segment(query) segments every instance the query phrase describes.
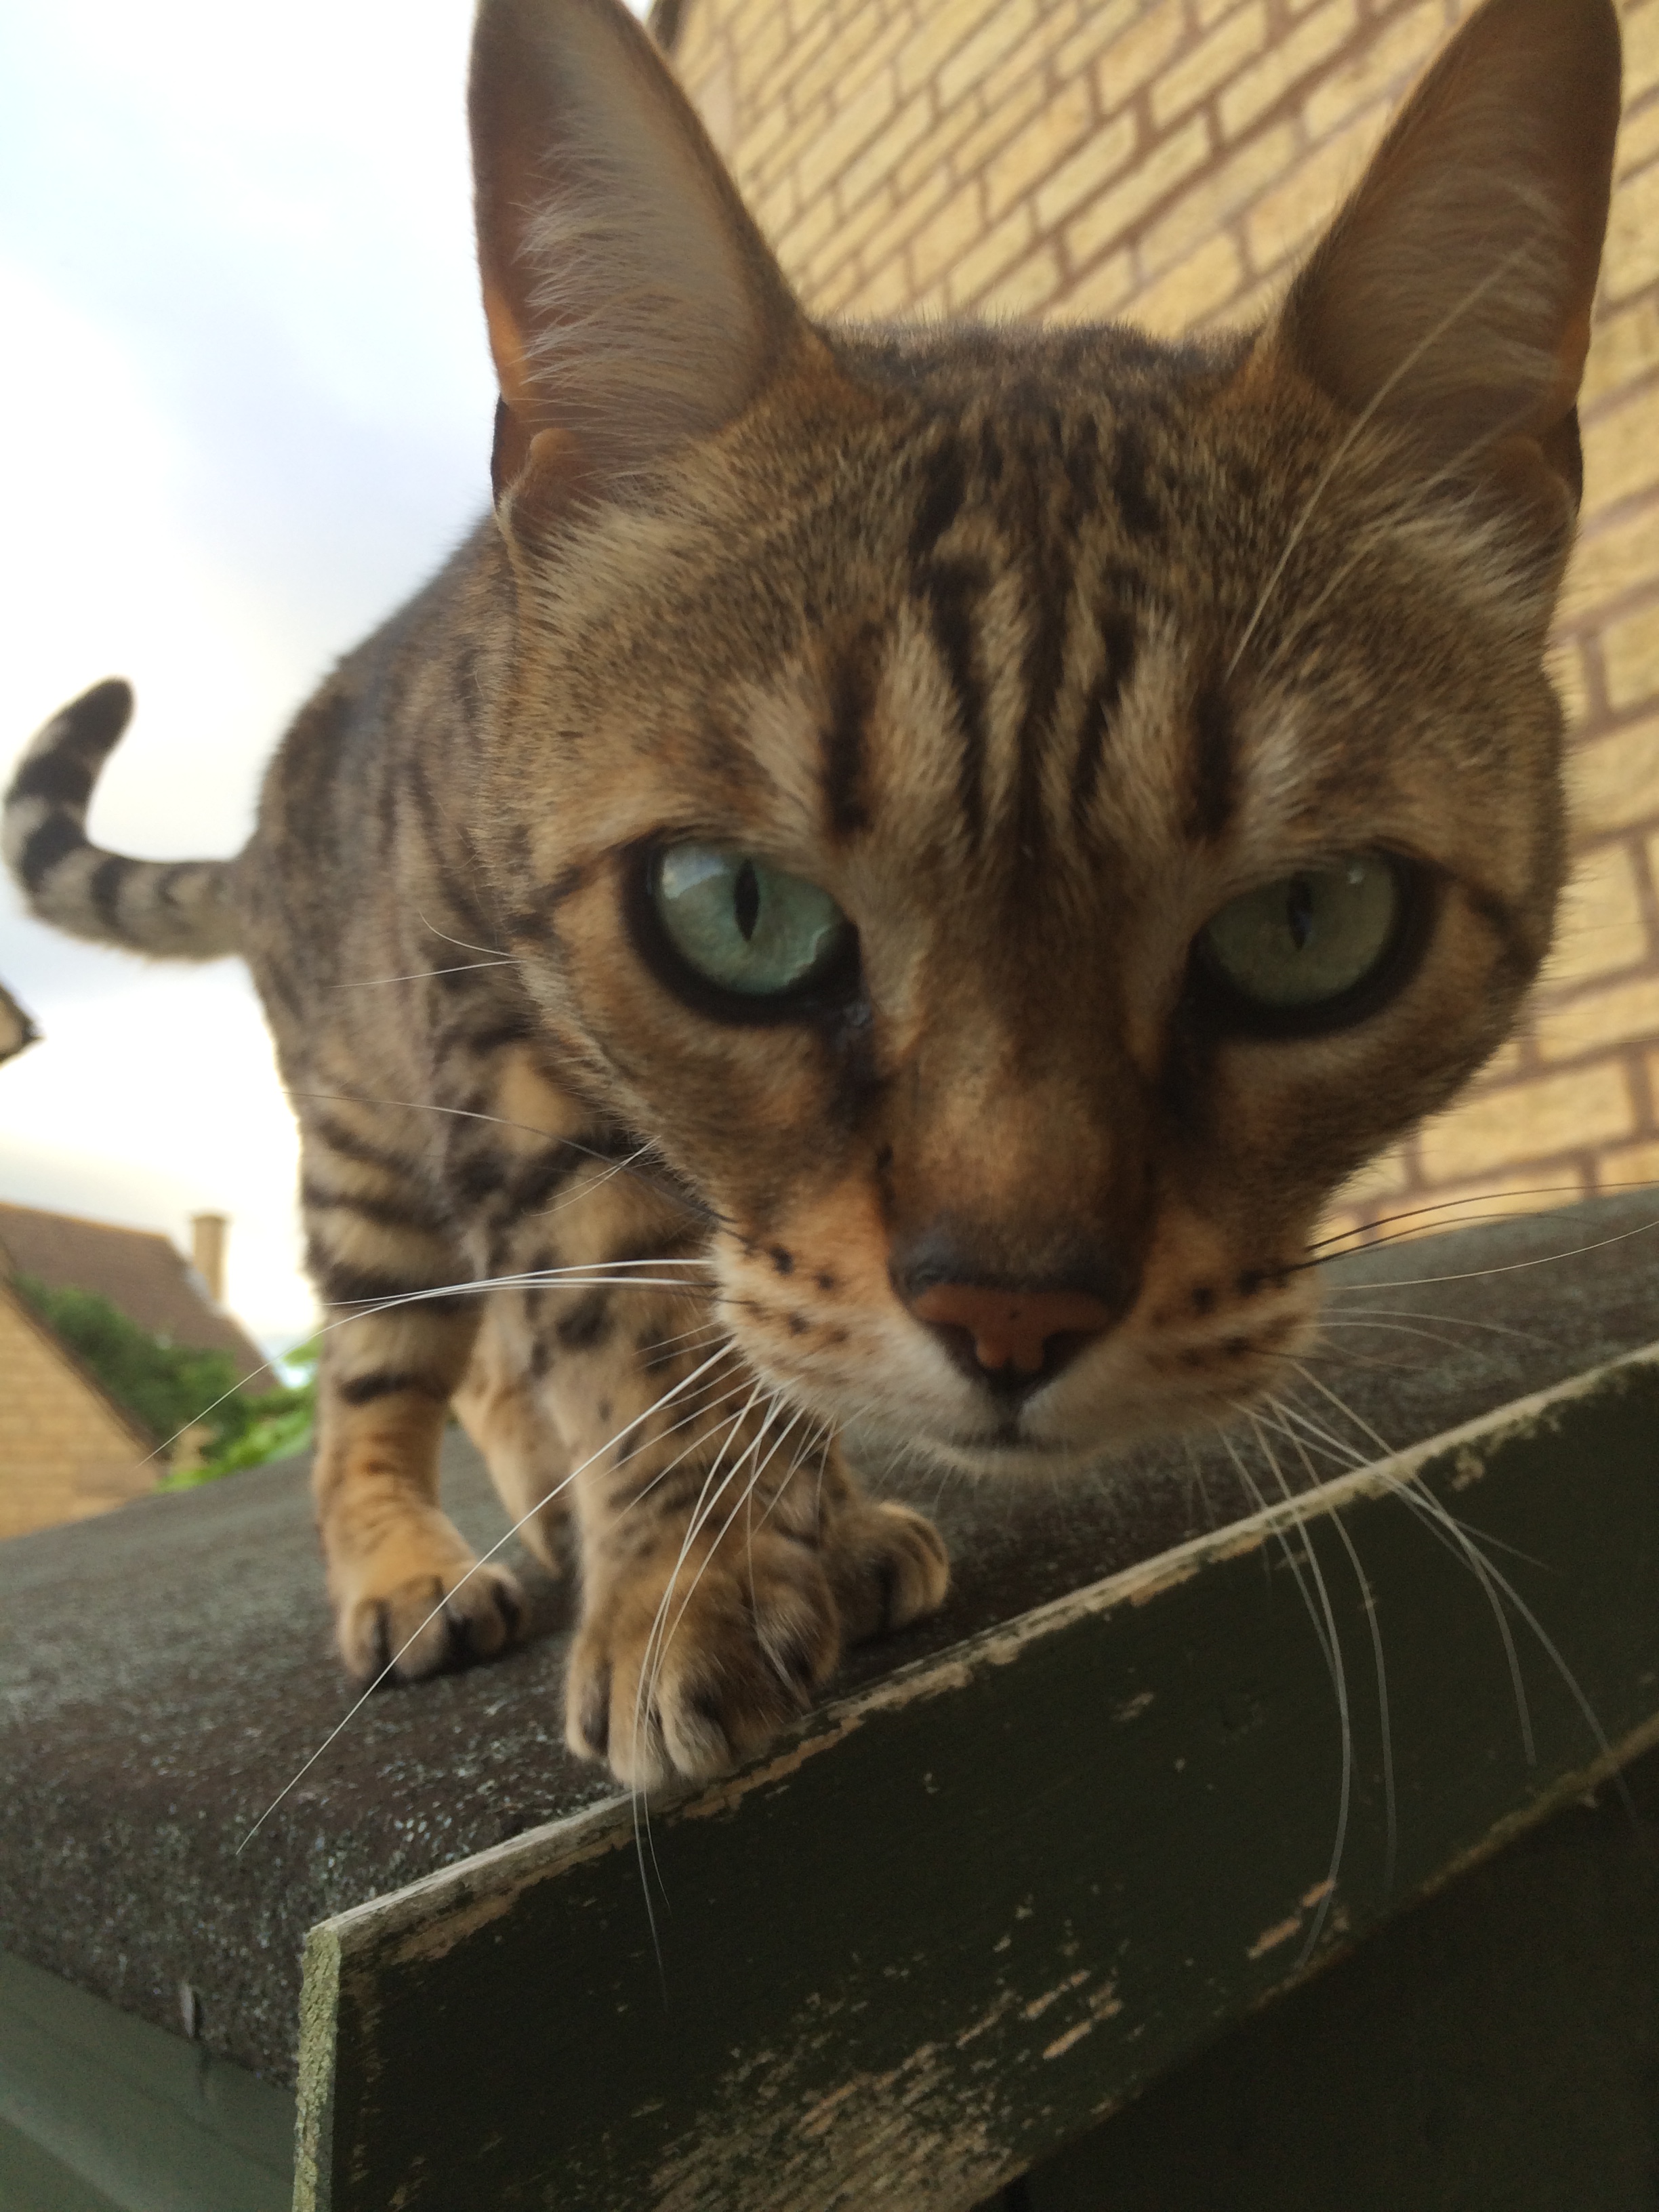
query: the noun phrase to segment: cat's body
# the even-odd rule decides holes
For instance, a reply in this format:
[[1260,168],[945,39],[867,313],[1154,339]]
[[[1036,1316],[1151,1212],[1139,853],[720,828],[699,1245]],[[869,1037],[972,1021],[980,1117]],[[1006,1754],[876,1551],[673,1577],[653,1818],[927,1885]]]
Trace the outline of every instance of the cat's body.
[[472,86],[484,289],[504,397],[495,455],[498,509],[426,592],[341,665],[285,740],[244,855],[170,872],[100,854],[82,829],[95,769],[127,718],[125,687],[100,686],[43,732],[12,793],[8,848],[41,913],[155,951],[246,951],[304,1132],[304,1201],[318,1285],[348,1322],[328,1337],[316,1488],[343,1648],[355,1670],[417,1673],[501,1648],[518,1620],[510,1577],[472,1560],[435,1502],[436,1443],[452,1396],[539,1549],[574,1516],[585,1596],[568,1693],[571,1741],[637,1782],[714,1772],[762,1742],[831,1671],[843,1640],[915,1618],[944,1595],[943,1550],[918,1516],[861,1498],[834,1442],[850,1419],[948,1467],[1064,1469],[1138,1433],[1224,1416],[1278,1377],[1312,1319],[1305,1237],[1330,1189],[1492,1051],[1547,947],[1562,870],[1559,713],[1541,659],[1577,501],[1576,393],[1617,118],[1617,32],[1607,0],[1492,0],[1462,38],[1269,331],[1176,349],[1119,331],[831,333],[805,322],[642,35],[601,0],[484,0]]

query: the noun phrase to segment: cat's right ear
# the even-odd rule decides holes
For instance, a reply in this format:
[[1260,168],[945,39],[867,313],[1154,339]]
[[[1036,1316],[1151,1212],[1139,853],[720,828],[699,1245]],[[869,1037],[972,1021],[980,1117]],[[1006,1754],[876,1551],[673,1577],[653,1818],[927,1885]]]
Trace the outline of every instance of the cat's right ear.
[[685,97],[646,32],[617,0],[481,0],[474,32],[469,96],[479,256],[486,315],[501,392],[492,471],[498,502],[535,458],[538,471],[601,497],[629,473],[735,419],[760,390],[802,322],[787,286]]
[[1580,490],[1576,405],[1607,219],[1620,101],[1620,32],[1613,0],[1486,0],[1449,44],[1385,138],[1365,175],[1295,283],[1270,341],[1343,407],[1390,428],[1436,471],[1498,475],[1528,503],[1569,513]]

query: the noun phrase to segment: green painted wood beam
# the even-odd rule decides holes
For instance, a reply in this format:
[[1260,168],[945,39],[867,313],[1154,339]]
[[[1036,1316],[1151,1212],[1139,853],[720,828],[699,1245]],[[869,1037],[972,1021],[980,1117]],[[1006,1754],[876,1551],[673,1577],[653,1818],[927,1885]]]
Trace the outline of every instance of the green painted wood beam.
[[[818,2212],[884,2202],[961,2212],[1420,1895],[1445,1884],[1659,1736],[1659,1347],[1627,1358],[981,1634],[825,1707],[760,1765],[641,1821],[626,1802],[600,1804],[319,1925],[308,1946],[302,2016],[298,2205],[306,2212],[490,2211]],[[1476,1568],[1457,1522],[1468,1520],[1492,1565]]]
[[280,2212],[291,2195],[294,2099],[179,2036],[174,2036],[21,1960],[0,1954],[0,2212]]

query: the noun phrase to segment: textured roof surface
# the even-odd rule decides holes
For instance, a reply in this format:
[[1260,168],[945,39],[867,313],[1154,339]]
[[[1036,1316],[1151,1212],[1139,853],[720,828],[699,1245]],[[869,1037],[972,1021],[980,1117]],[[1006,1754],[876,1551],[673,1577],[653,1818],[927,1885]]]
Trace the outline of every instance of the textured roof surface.
[[233,1318],[213,1304],[186,1261],[164,1235],[0,1202],[0,1259],[7,1273],[33,1275],[53,1288],[72,1287],[101,1294],[138,1326],[175,1344],[228,1353],[236,1364],[239,1377],[265,1389],[276,1382],[257,1346]]
[[[564,1750],[560,1690],[573,1613],[571,1591],[508,1553],[532,1600],[528,1641],[496,1664],[371,1698],[239,1855],[246,1832],[343,1719],[354,1701],[334,1658],[304,1463],[292,1462],[130,1505],[118,1514],[0,1544],[0,1946],[176,2029],[181,1980],[199,1995],[204,2039],[222,2053],[277,2078],[291,2078],[302,1940],[313,1922],[611,1793],[614,1784]],[[1359,1255],[1332,1269],[1340,1330],[1321,1370],[1389,1447],[1401,1448],[1659,1337],[1659,1207],[1638,1195]],[[939,1615],[850,1656],[837,1689],[881,1675],[1251,1510],[1225,1443],[1201,1436],[1126,1455],[1091,1478],[972,1483],[916,1475],[907,1492],[937,1517],[953,1553],[953,1587]],[[472,1543],[489,1545],[505,1526],[477,1456],[454,1431],[446,1447],[445,1503]]]

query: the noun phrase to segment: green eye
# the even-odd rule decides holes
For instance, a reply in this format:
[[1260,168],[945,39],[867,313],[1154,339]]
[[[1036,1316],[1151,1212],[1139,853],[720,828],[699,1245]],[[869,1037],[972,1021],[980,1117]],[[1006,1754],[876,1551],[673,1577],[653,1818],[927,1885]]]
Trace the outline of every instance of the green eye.
[[751,855],[690,842],[658,852],[652,862],[647,886],[657,916],[673,951],[696,975],[724,990],[758,1001],[789,994],[824,976],[844,957],[852,939],[851,924],[826,892],[803,878],[781,872]]
[[1403,866],[1384,855],[1369,853],[1297,872],[1234,899],[1212,918],[1197,939],[1201,960],[1236,1000],[1255,1012],[1287,1018],[1311,1016],[1346,999],[1380,970],[1398,943],[1406,902]]

